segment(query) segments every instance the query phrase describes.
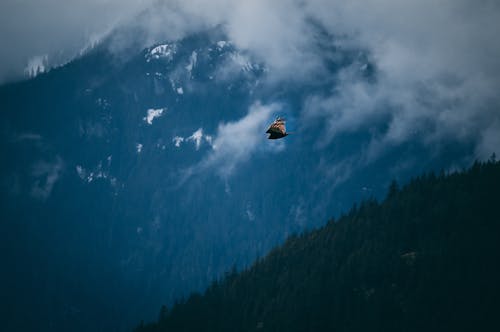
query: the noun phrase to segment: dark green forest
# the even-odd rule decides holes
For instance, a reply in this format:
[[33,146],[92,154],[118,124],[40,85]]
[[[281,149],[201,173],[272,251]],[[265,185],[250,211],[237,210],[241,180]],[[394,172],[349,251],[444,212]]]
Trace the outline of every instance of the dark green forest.
[[381,203],[373,199],[364,201],[336,220],[331,220],[322,228],[291,237],[280,247],[275,249],[243,271],[234,270],[215,282],[202,294],[194,294],[170,308],[162,307],[157,322],[137,326],[136,332],[171,331],[500,331],[500,163],[493,158],[485,163],[476,162],[469,170],[448,174],[426,174],[412,180],[401,188],[393,181],[385,199]]

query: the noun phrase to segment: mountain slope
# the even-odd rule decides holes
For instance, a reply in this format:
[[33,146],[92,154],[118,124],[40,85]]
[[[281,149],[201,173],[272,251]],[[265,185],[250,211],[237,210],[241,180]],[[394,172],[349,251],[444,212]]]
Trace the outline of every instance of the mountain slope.
[[432,174],[417,178],[400,190],[393,183],[387,198],[381,203],[369,200],[354,208],[346,215],[317,230],[289,238],[286,243],[241,273],[231,272],[223,281],[214,283],[203,295],[193,295],[183,303],[175,305],[169,313],[163,308],[157,323],[139,327],[137,331],[350,331],[453,331],[494,330],[500,326],[495,313],[500,303],[500,249],[500,200],[500,162],[490,162],[483,164],[476,164],[467,172],[436,176]]
[[[113,40],[105,41],[80,58],[28,80],[0,87],[0,151],[5,157],[0,165],[1,258],[5,263],[0,285],[6,311],[5,329],[31,331],[97,331],[129,328],[142,317],[151,320],[162,301],[168,305],[193,291],[203,289],[233,265],[244,267],[292,234],[321,225],[329,216],[338,214],[362,197],[381,197],[388,187],[390,178],[404,180],[425,170],[458,167],[467,163],[474,150],[474,143],[441,140],[437,148],[419,139],[385,147],[376,159],[371,154],[373,140],[384,135],[391,120],[386,112],[375,112],[372,120],[325,142],[331,124],[319,113],[309,119],[308,103],[314,98],[339,89],[338,71],[353,69],[362,80],[375,83],[377,71],[366,52],[342,47],[328,34],[318,34],[317,51],[323,62],[324,70],[313,77],[297,77],[291,81],[273,81],[264,59],[257,60],[248,51],[237,48],[218,27],[176,40],[165,41],[141,50],[130,48],[116,50]],[[266,140],[267,125],[278,115],[286,117],[288,129],[296,133],[276,142]],[[141,37],[129,32],[115,38],[137,39]]]

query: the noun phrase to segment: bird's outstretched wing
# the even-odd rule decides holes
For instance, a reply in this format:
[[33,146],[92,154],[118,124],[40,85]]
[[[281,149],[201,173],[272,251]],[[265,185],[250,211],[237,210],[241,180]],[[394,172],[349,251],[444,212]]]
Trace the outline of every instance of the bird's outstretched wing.
[[272,132],[268,133],[270,134],[268,138],[269,139],[278,139],[283,137],[286,136],[280,133]]

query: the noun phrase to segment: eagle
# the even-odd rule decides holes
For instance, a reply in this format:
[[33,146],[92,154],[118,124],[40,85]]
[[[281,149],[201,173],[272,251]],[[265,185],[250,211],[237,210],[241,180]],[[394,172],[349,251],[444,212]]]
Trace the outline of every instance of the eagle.
[[268,139],[277,139],[282,138],[290,134],[286,132],[285,123],[285,119],[279,117],[278,116],[272,124],[271,124],[266,132],[267,133],[269,134]]

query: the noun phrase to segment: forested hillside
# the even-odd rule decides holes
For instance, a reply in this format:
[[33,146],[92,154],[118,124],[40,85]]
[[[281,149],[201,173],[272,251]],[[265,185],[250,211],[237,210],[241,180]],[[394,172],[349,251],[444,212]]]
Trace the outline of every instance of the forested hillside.
[[216,282],[203,294],[196,294],[170,308],[162,307],[158,322],[139,326],[136,331],[407,331],[491,331],[499,329],[498,311],[500,304],[500,164],[492,158],[489,162],[475,164],[465,172],[439,175],[427,174],[413,180],[402,188],[393,183],[385,200],[380,203],[374,200],[365,201],[337,220],[332,220],[320,229],[289,238],[284,245],[274,250],[245,271],[228,273],[224,279]]

